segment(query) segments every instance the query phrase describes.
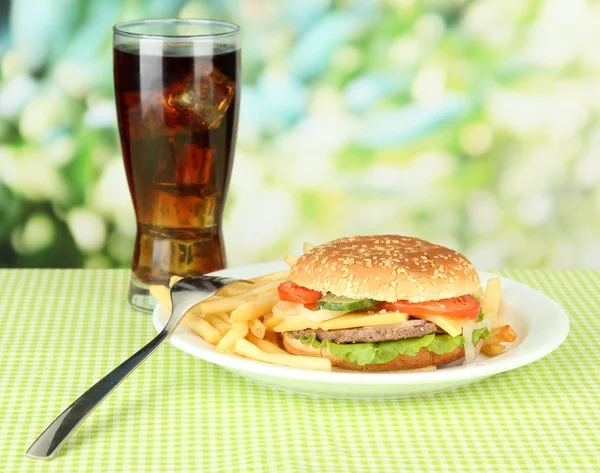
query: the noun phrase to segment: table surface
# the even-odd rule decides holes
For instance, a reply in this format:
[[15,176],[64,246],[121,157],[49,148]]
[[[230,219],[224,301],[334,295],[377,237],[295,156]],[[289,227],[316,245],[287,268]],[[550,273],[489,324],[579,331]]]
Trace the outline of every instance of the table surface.
[[154,354],[95,411],[50,463],[25,458],[24,452],[42,430],[81,393],[155,335],[149,315],[133,311],[126,303],[127,270],[0,270],[0,316],[2,320],[0,347],[2,421],[0,425],[0,471],[80,472],[85,471],[319,472],[416,471],[496,472],[519,471],[600,471],[600,416],[598,336],[600,329],[600,271],[496,271],[542,291],[563,305],[571,319],[571,332],[564,345],[543,360],[456,391],[428,397],[385,401],[350,401],[312,398],[275,391],[249,382],[218,367],[185,354],[167,344]]

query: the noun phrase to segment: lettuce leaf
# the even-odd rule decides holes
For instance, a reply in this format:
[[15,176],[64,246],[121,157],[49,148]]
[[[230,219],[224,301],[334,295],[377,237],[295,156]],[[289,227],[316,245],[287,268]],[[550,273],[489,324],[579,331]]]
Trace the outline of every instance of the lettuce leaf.
[[434,340],[426,348],[430,351],[436,354],[441,355],[445,353],[448,353],[459,347],[461,347],[464,343],[464,339],[462,335],[457,336],[453,337],[448,334],[443,335],[439,334],[440,335],[435,335]]
[[[434,353],[439,355],[453,351],[456,347],[463,347],[464,339],[462,335],[452,337],[447,334],[432,334],[421,337],[401,340],[370,343],[356,343],[340,344],[331,342],[327,340],[320,341],[316,339],[316,334],[312,333],[310,337],[300,336],[300,342],[305,343],[310,343],[313,348],[327,348],[334,356],[363,366],[367,364],[379,364],[391,361],[400,355],[416,356],[421,348],[425,348]],[[489,338],[490,334],[486,327],[473,331],[473,344],[483,338]]]
[[473,331],[472,341],[475,345],[479,340],[483,339],[487,339],[491,337],[491,335],[489,331],[486,327],[482,327]]

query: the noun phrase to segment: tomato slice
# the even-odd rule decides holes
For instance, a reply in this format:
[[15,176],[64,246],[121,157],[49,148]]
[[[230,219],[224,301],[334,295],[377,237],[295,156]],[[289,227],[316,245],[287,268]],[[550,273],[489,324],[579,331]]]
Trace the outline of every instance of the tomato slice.
[[430,301],[415,303],[411,303],[407,301],[387,302],[380,303],[377,307],[389,311],[403,312],[412,315],[441,315],[452,318],[467,319],[471,319],[476,320],[479,314],[480,302],[470,294],[458,297],[445,299],[434,301]]
[[297,285],[294,281],[289,280],[277,286],[280,300],[290,302],[298,303],[307,305],[316,303],[322,296],[322,292],[311,290],[305,287]]

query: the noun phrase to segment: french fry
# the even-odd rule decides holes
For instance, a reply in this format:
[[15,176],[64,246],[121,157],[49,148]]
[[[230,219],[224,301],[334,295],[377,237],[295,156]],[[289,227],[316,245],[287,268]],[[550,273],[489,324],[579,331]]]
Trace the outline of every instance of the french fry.
[[212,314],[216,317],[217,317],[223,321],[229,323],[231,322],[229,314],[222,312],[224,313],[218,313]]
[[247,334],[249,330],[248,324],[245,322],[234,322],[230,330],[221,338],[216,347],[216,352],[225,352],[233,350],[238,340],[244,338]]
[[480,351],[487,356],[492,357],[502,354],[506,348],[502,343],[507,343],[514,342],[517,337],[513,329],[508,324],[494,328],[491,332],[491,337],[485,340]]
[[232,322],[239,322],[248,321],[262,317],[272,312],[273,306],[277,303],[279,299],[272,296],[246,302],[240,305],[235,309],[232,312],[230,317]]
[[504,353],[505,349],[505,346],[504,346],[499,343],[484,343],[481,349],[481,353],[489,357],[494,357]]
[[264,339],[278,346],[280,346],[280,334],[277,333],[270,330],[267,330],[265,333]]
[[280,324],[283,320],[283,318],[275,315],[273,314],[266,314],[263,319],[263,323],[268,330],[273,330],[274,327]]
[[215,295],[221,297],[228,297],[240,295],[245,293],[252,289],[254,285],[242,282],[233,282],[221,288]]
[[291,268],[295,265],[299,258],[299,257],[289,254],[285,256],[284,260],[287,265]]
[[244,339],[238,339],[235,344],[235,352],[240,355],[253,359],[268,363],[304,369],[331,371],[331,360],[324,358],[310,357],[285,354],[273,354],[265,352],[249,341]]
[[308,252],[315,246],[308,242],[305,242],[303,245],[303,253],[307,253]]
[[184,318],[184,323],[193,331],[209,343],[215,346],[222,338],[221,334],[218,330],[205,320],[192,314],[187,314]]
[[171,302],[170,291],[168,287],[161,285],[149,285],[149,292],[159,304],[169,311],[171,311],[172,306]]
[[488,279],[483,299],[481,302],[481,309],[486,320],[490,320],[492,322],[492,326],[495,327],[498,325],[497,319],[499,310],[501,287],[499,278],[494,278],[489,280]]
[[266,328],[262,322],[257,319],[253,319],[248,322],[249,329],[252,334],[256,337],[260,339],[264,338],[266,330]]
[[514,342],[516,339],[516,334],[512,328],[508,325],[505,325],[494,328],[491,332],[491,337],[484,342],[492,344],[503,342]]
[[209,313],[230,312],[234,310],[242,304],[259,298],[270,297],[277,297],[277,287],[287,279],[285,278],[281,278],[256,286],[242,294],[229,297],[216,298],[203,302],[199,305],[204,313],[208,314]]
[[263,351],[267,353],[276,354],[289,354],[285,350],[281,349],[278,345],[274,343],[264,339],[258,338],[251,333],[247,333],[246,339],[255,345]]
[[214,314],[208,314],[203,318],[221,333],[221,338],[232,328],[232,324],[227,321],[222,320],[221,318]]

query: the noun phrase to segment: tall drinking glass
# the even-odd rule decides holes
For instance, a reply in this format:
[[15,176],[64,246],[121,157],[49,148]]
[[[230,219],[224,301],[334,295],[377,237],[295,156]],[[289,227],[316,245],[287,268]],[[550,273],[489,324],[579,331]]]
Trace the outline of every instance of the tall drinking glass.
[[137,221],[137,229],[129,290],[129,302],[138,309],[151,311],[155,303],[148,291],[148,284],[168,284],[171,275],[197,275],[224,268],[226,264],[221,225],[223,211],[232,165],[236,135],[239,97],[239,26],[230,23],[209,20],[163,19],[135,21],[118,24],[114,27],[114,78],[119,129],[124,163]]

